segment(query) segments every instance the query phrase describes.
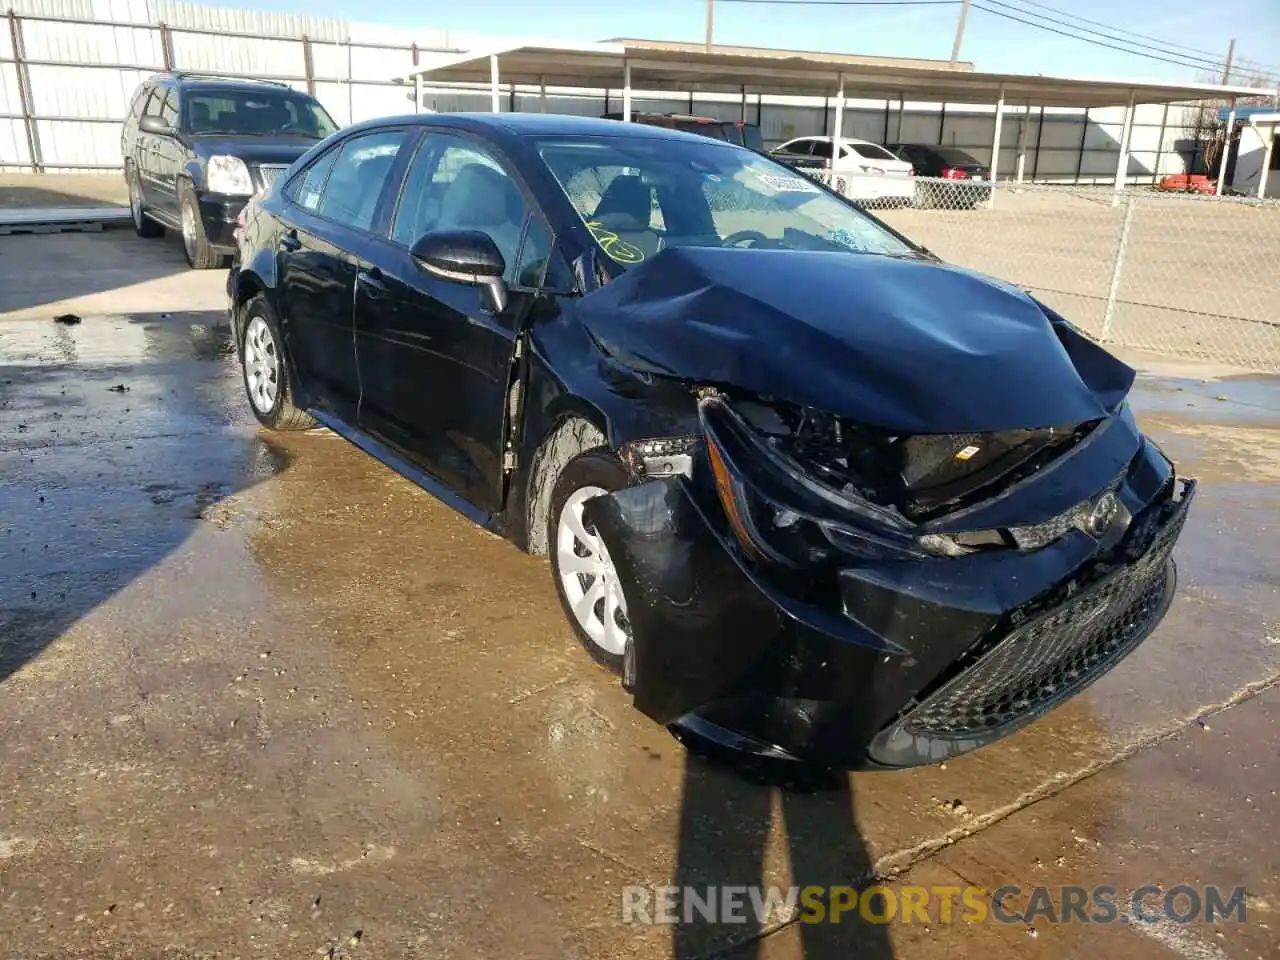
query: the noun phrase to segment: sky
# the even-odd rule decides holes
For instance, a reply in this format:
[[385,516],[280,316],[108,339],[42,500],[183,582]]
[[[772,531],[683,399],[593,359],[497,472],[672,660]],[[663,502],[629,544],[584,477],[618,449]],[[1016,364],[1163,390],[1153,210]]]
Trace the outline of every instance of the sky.
[[[220,5],[337,17],[406,27],[447,28],[469,34],[514,35],[586,41],[623,37],[701,42],[705,37],[705,0],[611,0],[535,5],[523,0],[482,0],[478,3],[433,3],[428,0],[384,0],[379,4],[361,4],[347,0],[220,0]],[[912,6],[790,6],[720,1],[714,9],[714,42],[834,52],[946,59],[950,53],[960,9],[959,3]],[[1247,69],[1268,63],[1272,77],[1280,73],[1280,0],[1222,0],[1216,3],[1173,3],[1163,0],[1038,0],[1078,16],[1214,54],[1212,59],[1224,59],[1231,39],[1237,37],[1236,56]],[[1181,66],[1110,50],[1036,29],[975,8],[968,15],[961,55],[982,70],[1092,77],[1190,81],[1203,78],[1209,67]],[[1013,4],[1047,16],[1059,16],[1017,0],[1005,0],[1007,5],[973,1],[1013,15]]]

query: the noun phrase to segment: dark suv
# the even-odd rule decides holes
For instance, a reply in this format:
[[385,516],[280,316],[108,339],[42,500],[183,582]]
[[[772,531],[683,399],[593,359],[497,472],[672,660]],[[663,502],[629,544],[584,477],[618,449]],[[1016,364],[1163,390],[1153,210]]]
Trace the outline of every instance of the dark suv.
[[136,90],[122,130],[121,147],[133,221],[139,236],[160,237],[166,227],[181,231],[187,260],[197,270],[222,266],[234,248],[234,232],[240,212],[251,195],[265,187],[316,142],[336,131],[337,125],[316,99],[280,84],[174,73],[152,76]]

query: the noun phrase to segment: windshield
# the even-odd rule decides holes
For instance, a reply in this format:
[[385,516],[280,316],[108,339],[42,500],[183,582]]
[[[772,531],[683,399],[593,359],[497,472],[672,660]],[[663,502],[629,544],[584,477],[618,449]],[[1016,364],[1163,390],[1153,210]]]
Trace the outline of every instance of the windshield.
[[805,176],[761,155],[709,141],[700,143],[661,139],[610,137],[585,139],[558,138],[538,140],[538,152],[603,251],[621,265],[641,263],[667,246],[711,246],[904,255],[916,253],[912,247],[847,202],[830,195]]
[[336,131],[337,126],[318,102],[290,91],[258,90],[248,91],[219,90],[187,92],[185,99],[186,127],[192,135],[293,135],[319,140]]

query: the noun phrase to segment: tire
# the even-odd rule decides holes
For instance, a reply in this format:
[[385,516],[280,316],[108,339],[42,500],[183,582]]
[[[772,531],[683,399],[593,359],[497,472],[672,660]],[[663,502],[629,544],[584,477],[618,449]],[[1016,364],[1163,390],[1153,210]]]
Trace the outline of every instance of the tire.
[[226,255],[216,252],[209,243],[194,191],[190,186],[186,185],[182,189],[180,208],[184,252],[190,266],[194,269],[215,269],[225,265]]
[[287,431],[307,429],[316,425],[314,418],[294,404],[294,391],[279,325],[267,300],[259,293],[242,308],[245,325],[240,351],[242,374],[248,400],[255,416],[262,425],[272,430]]
[[164,235],[165,230],[162,225],[146,216],[139,178],[135,170],[130,167],[126,173],[126,180],[130,198],[130,209],[133,225],[137,235],[144,238],[153,239]]
[[[621,462],[606,449],[599,448],[579,455],[569,462],[560,473],[553,489],[548,520],[547,541],[556,591],[563,609],[580,643],[596,661],[615,673],[622,673],[626,638],[631,634],[625,615],[625,601],[603,544],[581,520],[581,504],[592,495],[614,492],[628,486],[629,478]],[[576,572],[565,569],[565,562],[575,556],[587,567],[603,562],[602,573]],[[574,610],[576,604],[581,611],[589,594],[596,598],[584,617]],[[573,528],[576,514],[578,530]]]

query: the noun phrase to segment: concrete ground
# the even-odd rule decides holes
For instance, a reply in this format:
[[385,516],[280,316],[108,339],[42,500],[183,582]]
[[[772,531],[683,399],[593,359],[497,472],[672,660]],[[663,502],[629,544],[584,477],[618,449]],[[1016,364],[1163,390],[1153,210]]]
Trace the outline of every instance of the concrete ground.
[[[1146,427],[1202,486],[1177,552],[1181,590],[1159,631],[1087,693],[1011,739],[937,768],[849,777],[837,790],[784,795],[694,758],[632,709],[621,689],[578,648],[558,609],[547,565],[472,525],[350,445],[322,431],[277,437],[255,429],[217,302],[223,274],[185,272],[177,245],[112,230],[98,235],[0,238],[0,945],[13,958],[363,957],[914,958],[988,957],[1273,958],[1280,939],[1280,545],[1280,389],[1274,380],[1154,364],[1133,398]],[[882,877],[891,889],[1018,885],[1009,923],[944,921],[935,901],[926,921],[738,924],[647,925],[623,922],[623,888],[672,884],[844,885]],[[1179,883],[1248,889],[1245,922],[1054,924],[1031,908],[1031,887],[1111,884],[1124,899],[1147,883],[1167,891]],[[68,302],[82,305],[80,325],[53,323]]]

